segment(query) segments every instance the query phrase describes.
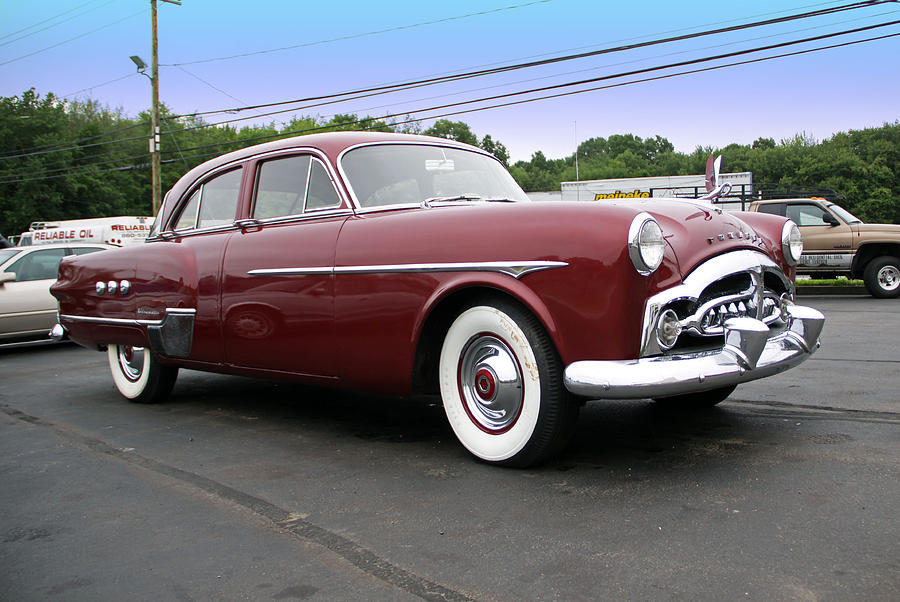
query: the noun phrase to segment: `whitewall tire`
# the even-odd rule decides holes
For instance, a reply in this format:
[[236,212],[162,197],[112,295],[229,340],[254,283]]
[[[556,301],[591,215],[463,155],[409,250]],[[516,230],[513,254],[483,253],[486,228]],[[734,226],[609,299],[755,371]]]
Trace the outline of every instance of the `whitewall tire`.
[[523,467],[543,460],[560,450],[572,434],[579,407],[563,388],[561,362],[548,336],[538,321],[529,313],[511,302],[493,301],[471,307],[460,313],[449,327],[442,346],[439,363],[439,384],[445,412],[456,437],[469,452],[486,462]]
[[177,377],[178,368],[160,365],[155,356],[148,348],[123,345],[108,345],[107,351],[110,370],[116,387],[123,396],[135,403],[155,403],[164,400],[170,393]]

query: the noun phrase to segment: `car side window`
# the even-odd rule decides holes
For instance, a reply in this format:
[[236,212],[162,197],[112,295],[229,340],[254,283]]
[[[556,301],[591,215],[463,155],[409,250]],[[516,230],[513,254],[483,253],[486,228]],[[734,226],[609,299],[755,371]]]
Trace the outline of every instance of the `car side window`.
[[317,159],[306,155],[275,159],[262,163],[259,169],[252,216],[256,219],[268,219],[301,214],[308,211],[338,207],[341,201],[323,163]]
[[214,227],[234,223],[239,198],[242,170],[239,168],[215,177],[203,183],[191,196],[179,215],[174,226],[176,230]]
[[825,212],[820,206],[813,204],[798,204],[787,207],[787,217],[793,220],[799,226],[822,226],[829,225],[822,219]]
[[302,213],[306,196],[306,191],[309,175],[310,157],[306,155],[283,158],[264,162],[259,168],[254,205],[252,216],[256,219],[267,219],[298,214]]
[[762,213],[767,213],[782,216],[786,215],[786,203],[773,203],[771,204],[762,204],[758,206],[758,211]]
[[332,208],[340,205],[340,198],[337,193],[325,167],[319,160],[313,160],[310,172],[310,178],[307,195],[306,206],[307,211],[312,210]]
[[16,281],[21,282],[57,278],[59,263],[66,253],[65,248],[56,248],[35,251],[24,255],[4,271],[16,273]]
[[84,254],[100,251],[105,249],[102,247],[78,247],[70,249],[70,252],[75,255],[79,255]]

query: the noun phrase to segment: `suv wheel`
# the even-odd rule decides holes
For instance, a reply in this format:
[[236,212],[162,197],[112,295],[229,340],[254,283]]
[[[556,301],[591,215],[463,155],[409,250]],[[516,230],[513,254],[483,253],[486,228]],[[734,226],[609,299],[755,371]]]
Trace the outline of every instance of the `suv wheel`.
[[864,273],[864,281],[867,289],[875,298],[894,298],[900,296],[900,261],[896,257],[886,256],[874,258],[866,267]]

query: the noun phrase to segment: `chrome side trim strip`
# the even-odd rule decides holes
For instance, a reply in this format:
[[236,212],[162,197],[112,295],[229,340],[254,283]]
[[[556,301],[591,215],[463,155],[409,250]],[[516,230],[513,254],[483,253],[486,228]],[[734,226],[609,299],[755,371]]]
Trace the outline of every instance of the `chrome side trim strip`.
[[521,261],[517,262],[470,262],[419,264],[394,264],[359,266],[274,268],[249,270],[248,275],[253,276],[303,276],[312,275],[412,273],[461,272],[469,271],[502,273],[518,279],[529,273],[568,266],[567,262],[549,261]]

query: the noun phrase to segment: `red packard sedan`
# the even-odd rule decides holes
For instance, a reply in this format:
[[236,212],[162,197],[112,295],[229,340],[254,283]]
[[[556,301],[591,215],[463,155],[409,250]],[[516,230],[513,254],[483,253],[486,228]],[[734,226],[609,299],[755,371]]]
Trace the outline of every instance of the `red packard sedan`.
[[64,259],[52,292],[59,301],[60,323],[55,334],[106,352],[118,391],[134,402],[158,402],[170,394],[180,368],[275,378],[396,395],[439,393],[449,422],[462,445],[482,461],[513,466],[533,465],[560,450],[571,436],[580,406],[588,399],[650,398],[687,407],[709,406],[724,400],[738,384],[778,373],[799,364],[817,349],[824,318],[818,311],[794,304],[794,269],[803,247],[792,221],[769,214],[726,212],[700,201],[655,199],[589,203],[531,202],[498,160],[477,148],[445,139],[409,135],[351,132],[294,137],[229,153],[191,169],[168,193],[146,244]]

